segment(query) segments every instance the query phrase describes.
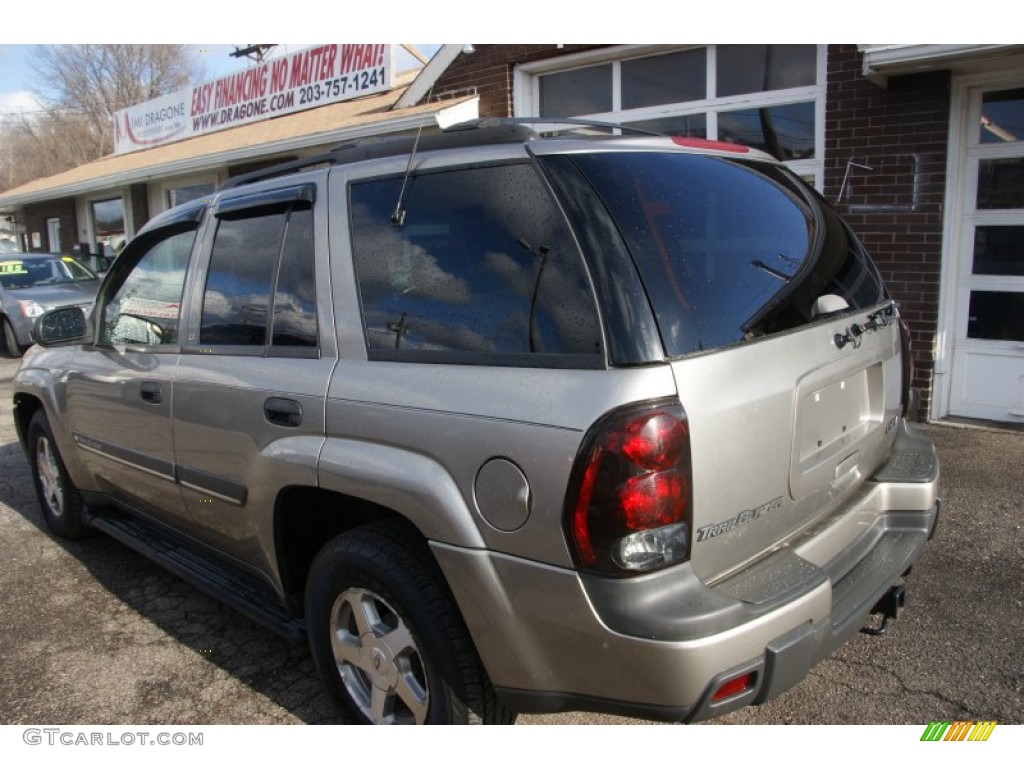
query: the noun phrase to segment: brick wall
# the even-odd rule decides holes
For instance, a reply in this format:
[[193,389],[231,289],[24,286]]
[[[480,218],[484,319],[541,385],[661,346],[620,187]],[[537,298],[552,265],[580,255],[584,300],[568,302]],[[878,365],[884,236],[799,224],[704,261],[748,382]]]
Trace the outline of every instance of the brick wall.
[[832,202],[838,198],[849,160],[873,168],[869,171],[852,167],[838,209],[871,252],[911,328],[917,373],[915,383],[923,394],[922,416],[928,412],[933,368],[933,351],[936,337],[942,241],[942,206],[945,190],[951,81],[946,71],[889,78],[887,89],[874,85],[861,75],[862,58],[854,45],[829,46],[826,114],[825,195]]
[[480,96],[480,117],[508,117],[513,115],[513,70],[516,65],[606,46],[600,45],[542,45],[538,44],[488,45],[475,45],[475,51],[469,54],[461,53],[434,85],[432,98],[436,99],[448,92],[465,93],[475,90]]
[[[47,222],[48,218],[60,218],[60,227],[61,253],[70,254],[72,248],[78,241],[77,215],[74,201],[71,197],[33,205],[26,205],[20,215],[19,222],[24,224],[28,237],[28,246],[31,251],[47,252],[51,250],[48,233]],[[32,235],[35,231],[40,234],[40,247],[36,248],[32,246]]]

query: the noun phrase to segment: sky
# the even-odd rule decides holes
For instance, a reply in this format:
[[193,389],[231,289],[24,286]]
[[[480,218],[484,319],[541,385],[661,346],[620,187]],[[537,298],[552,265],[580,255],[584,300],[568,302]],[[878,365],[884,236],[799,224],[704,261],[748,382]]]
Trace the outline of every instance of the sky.
[[[39,110],[39,104],[32,93],[34,80],[33,53],[37,46],[29,44],[0,44],[0,118],[30,114]],[[245,44],[186,45],[189,54],[202,64],[205,70],[205,82],[253,64],[248,58],[230,56],[231,52]],[[418,66],[417,62],[399,46],[395,45],[398,71]],[[439,48],[439,44],[411,44],[428,59]],[[306,46],[281,44],[270,55],[283,55]]]
[[[482,43],[662,43],[787,42],[820,43],[849,41],[962,42],[967,39],[1001,42],[993,37],[1014,28],[993,29],[984,15],[936,14],[934,0],[864,0],[826,12],[809,0],[775,0],[769,5],[742,0],[727,3],[681,4],[675,1],[651,0],[626,12],[594,13],[594,7],[572,3],[547,3],[488,14],[478,0],[389,0],[385,3],[349,4],[308,3],[244,6],[200,0],[176,0],[172,6],[141,7],[136,0],[94,0],[90,3],[69,4],[66,0],[36,0],[7,4],[0,27],[0,115],[32,109],[30,60],[33,43],[137,42],[162,43],[211,38],[247,40],[270,39],[316,42],[393,42],[412,39],[473,40]],[[207,66],[209,80],[244,67],[247,62],[227,56],[234,44],[188,45]],[[432,52],[438,45],[416,45]]]

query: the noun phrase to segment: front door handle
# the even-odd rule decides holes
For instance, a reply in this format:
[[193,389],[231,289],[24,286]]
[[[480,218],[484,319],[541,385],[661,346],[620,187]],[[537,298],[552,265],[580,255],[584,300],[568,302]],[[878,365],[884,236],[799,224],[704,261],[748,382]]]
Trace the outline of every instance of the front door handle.
[[272,397],[266,400],[264,404],[264,411],[266,419],[272,424],[289,427],[299,427],[302,422],[302,412],[301,405],[296,401],[284,398]]
[[158,404],[162,402],[162,388],[160,384],[155,382],[142,382],[140,390],[140,396],[143,401],[153,404]]

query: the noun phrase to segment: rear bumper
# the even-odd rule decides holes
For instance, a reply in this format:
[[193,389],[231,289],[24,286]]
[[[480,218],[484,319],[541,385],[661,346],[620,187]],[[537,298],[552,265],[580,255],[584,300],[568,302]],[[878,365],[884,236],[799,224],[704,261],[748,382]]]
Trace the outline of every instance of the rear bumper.
[[[634,579],[604,579],[491,552],[434,545],[435,554],[453,590],[492,681],[507,704],[525,713],[582,709],[677,721],[704,720],[749,704],[763,703],[800,681],[814,665],[837,648],[866,623],[875,605],[919,558],[936,525],[939,505],[938,467],[932,443],[911,429],[900,434],[892,459],[865,488],[856,503],[792,546],[711,587],[701,583],[688,564]],[[715,702],[711,696],[722,682],[752,672],[750,686]]]

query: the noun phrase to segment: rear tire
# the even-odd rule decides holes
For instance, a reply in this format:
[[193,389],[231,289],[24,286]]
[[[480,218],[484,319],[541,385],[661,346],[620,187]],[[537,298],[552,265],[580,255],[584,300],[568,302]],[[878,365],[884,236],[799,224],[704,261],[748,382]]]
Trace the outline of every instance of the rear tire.
[[28,451],[35,489],[45,522],[54,534],[65,539],[77,540],[87,535],[90,531],[83,521],[84,504],[81,496],[69,477],[53,436],[51,429],[44,411],[39,410],[31,418],[27,433]]
[[4,343],[4,351],[6,355],[11,358],[17,358],[21,356],[21,348],[17,340],[13,327],[6,317],[2,319]]
[[309,572],[306,599],[306,618],[313,659],[334,704],[361,723],[424,724],[513,723],[517,714],[499,704],[452,597],[424,540],[414,528],[401,521],[380,521],[342,534],[325,545],[316,557]]

